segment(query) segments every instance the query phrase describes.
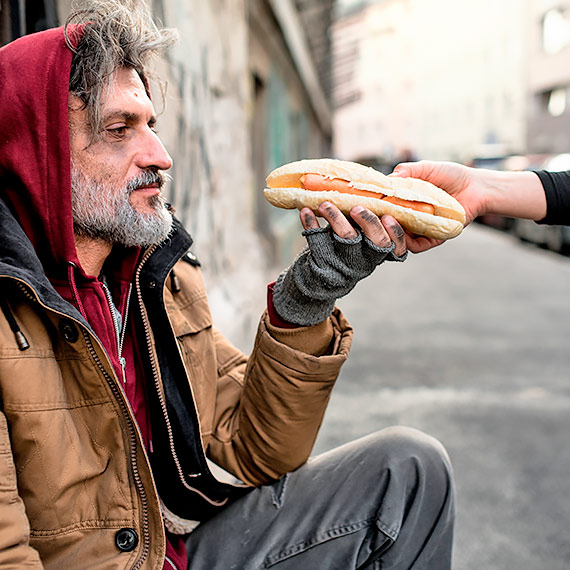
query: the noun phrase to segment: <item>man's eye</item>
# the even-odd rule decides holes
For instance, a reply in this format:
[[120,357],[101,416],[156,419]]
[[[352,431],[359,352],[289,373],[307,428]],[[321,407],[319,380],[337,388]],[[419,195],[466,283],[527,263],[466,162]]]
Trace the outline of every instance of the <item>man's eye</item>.
[[110,127],[105,130],[111,135],[118,138],[123,137],[126,133],[128,127],[123,125],[124,126]]

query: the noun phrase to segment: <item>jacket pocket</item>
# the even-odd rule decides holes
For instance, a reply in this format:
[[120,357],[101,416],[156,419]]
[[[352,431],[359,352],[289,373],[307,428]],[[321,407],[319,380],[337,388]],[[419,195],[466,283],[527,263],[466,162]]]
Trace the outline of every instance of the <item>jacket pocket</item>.
[[13,462],[10,440],[8,430],[7,422],[4,414],[0,412],[0,492],[12,492],[16,493],[17,487],[15,468]]
[[186,372],[200,422],[202,437],[211,434],[215,408],[217,376],[216,355],[211,316],[205,293],[202,295],[196,295],[192,301],[181,308],[172,305],[167,307],[168,314]]

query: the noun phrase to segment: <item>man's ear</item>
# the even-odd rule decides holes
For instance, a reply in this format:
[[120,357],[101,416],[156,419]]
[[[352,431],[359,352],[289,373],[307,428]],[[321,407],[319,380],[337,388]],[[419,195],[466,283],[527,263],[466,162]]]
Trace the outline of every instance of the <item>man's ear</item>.
[[87,105],[83,99],[74,93],[69,91],[68,96],[68,108],[70,111],[85,110]]
[[87,149],[94,142],[96,138],[93,133],[89,120],[86,103],[78,96],[70,92],[68,99],[68,126],[71,149],[73,152],[73,141],[80,137],[85,138],[86,142],[82,150]]

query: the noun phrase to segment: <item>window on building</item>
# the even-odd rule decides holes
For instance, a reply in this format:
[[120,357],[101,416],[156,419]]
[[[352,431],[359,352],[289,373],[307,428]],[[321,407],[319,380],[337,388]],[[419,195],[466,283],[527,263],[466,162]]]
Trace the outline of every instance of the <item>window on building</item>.
[[3,45],[17,38],[27,34],[43,30],[58,25],[56,6],[56,0],[0,0],[0,45]]
[[545,52],[549,54],[555,54],[561,51],[570,44],[570,20],[568,11],[561,8],[554,8],[547,11],[544,16],[542,22],[542,45]]
[[554,117],[558,117],[565,113],[567,105],[567,90],[564,88],[553,89],[549,94],[547,109],[549,114]]

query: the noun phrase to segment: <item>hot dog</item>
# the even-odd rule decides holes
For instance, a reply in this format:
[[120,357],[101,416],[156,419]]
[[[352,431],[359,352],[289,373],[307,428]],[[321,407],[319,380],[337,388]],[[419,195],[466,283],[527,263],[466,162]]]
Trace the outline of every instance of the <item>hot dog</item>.
[[389,177],[374,169],[357,163],[324,158],[295,161],[282,166],[272,171],[267,177],[264,195],[272,205],[288,209],[308,207],[316,211],[321,202],[330,201],[346,214],[356,205],[361,205],[379,216],[390,214],[407,230],[411,233],[444,240],[455,237],[462,232],[465,222],[465,212],[460,203],[446,192],[428,182],[411,178]]

